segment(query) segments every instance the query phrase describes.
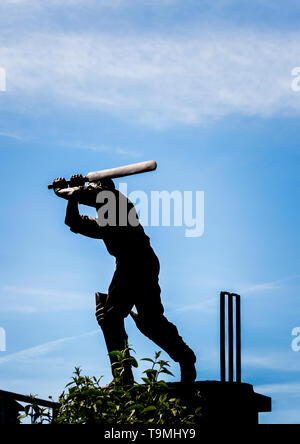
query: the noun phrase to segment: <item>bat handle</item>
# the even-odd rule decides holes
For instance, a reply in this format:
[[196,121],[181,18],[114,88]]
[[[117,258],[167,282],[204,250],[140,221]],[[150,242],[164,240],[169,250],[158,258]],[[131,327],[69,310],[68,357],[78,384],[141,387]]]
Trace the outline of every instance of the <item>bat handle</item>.
[[[54,188],[53,184],[49,184],[48,187],[49,191],[51,189],[55,189]],[[66,182],[69,186],[70,181],[66,181]]]
[[[49,190],[54,188],[53,183],[51,184],[49,184],[48,187]],[[82,178],[85,180],[86,183],[88,180],[88,178],[86,177]],[[70,181],[66,181],[67,184],[70,185]]]

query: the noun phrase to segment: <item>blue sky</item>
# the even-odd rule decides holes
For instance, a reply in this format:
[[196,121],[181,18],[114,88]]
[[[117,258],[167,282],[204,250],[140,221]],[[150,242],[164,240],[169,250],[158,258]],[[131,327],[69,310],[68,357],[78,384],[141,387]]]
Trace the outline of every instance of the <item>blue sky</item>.
[[[0,353],[1,389],[56,397],[68,382],[74,367],[80,365],[86,375],[104,375],[103,382],[109,382],[110,374],[103,340],[94,317],[94,291],[106,291],[115,265],[101,243],[71,234],[63,224],[65,204],[46,189],[53,178],[156,158],[159,167],[156,173],[127,178],[128,190],[202,190],[205,194],[205,232],[201,238],[185,238],[183,228],[148,227],[147,232],[160,259],[162,296],[168,318],[175,323],[186,340],[197,353],[198,379],[218,379],[218,295],[221,290],[238,291],[242,297],[243,343],[243,380],[253,384],[258,391],[273,397],[273,413],[261,415],[261,423],[300,423],[300,354],[291,350],[292,329],[300,325],[299,274],[299,136],[300,93],[291,90],[292,69],[300,65],[300,2],[276,0],[229,1],[165,0],[65,0],[62,6],[59,0],[2,0],[0,7],[0,66],[6,70],[7,91],[0,93],[1,198],[2,202],[0,272],[0,326],[6,330],[7,350]],[[138,359],[152,355],[157,348],[139,333],[129,318],[126,328]],[[177,365],[172,362],[172,371],[179,377]],[[135,377],[140,378],[143,364]]]

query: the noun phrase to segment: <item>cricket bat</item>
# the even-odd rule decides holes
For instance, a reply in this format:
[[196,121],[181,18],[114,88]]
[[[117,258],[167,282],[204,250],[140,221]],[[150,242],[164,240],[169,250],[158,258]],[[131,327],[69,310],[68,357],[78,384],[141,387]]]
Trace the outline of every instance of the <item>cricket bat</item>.
[[[149,160],[151,161],[146,161],[129,165],[117,167],[111,169],[107,169],[88,173],[84,178],[86,182],[94,182],[106,178],[111,178],[111,179],[129,176],[152,171],[156,170],[158,164],[153,160]],[[53,184],[48,185],[48,189],[53,189]]]

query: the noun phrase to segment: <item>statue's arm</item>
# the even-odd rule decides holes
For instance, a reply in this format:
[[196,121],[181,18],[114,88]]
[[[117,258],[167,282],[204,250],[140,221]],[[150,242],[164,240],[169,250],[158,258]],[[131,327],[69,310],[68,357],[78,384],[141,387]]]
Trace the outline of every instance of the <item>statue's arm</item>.
[[75,233],[79,233],[85,236],[98,239],[102,239],[102,231],[97,222],[94,218],[88,216],[84,216],[80,215],[78,208],[78,201],[75,199],[69,199],[68,201],[65,220],[65,224],[70,227],[70,230]]
[[85,186],[74,186],[62,188],[54,188],[54,191],[57,196],[67,200],[72,199],[75,194],[79,203],[96,208],[97,206],[97,196],[100,191],[102,191],[102,188],[92,183]]
[[[79,233],[86,236],[98,239],[102,239],[103,237],[102,228],[98,225],[97,220],[91,217],[80,215],[78,208],[78,203],[83,203],[88,204],[96,202],[96,189],[82,186],[77,186],[69,187],[64,178],[58,178],[53,181],[53,188],[56,195],[67,200],[68,201],[67,206],[65,220],[65,224],[70,227],[71,231],[75,233]],[[86,195],[91,196],[90,203],[86,198],[81,202],[82,198]],[[75,178],[77,176],[71,176]]]

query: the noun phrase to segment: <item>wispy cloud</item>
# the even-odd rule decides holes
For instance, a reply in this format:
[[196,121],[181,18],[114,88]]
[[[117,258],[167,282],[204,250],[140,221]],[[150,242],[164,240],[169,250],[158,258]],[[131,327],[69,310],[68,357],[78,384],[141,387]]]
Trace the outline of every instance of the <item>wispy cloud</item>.
[[[236,292],[243,297],[251,297],[256,295],[267,294],[272,291],[281,290],[286,287],[290,283],[300,278],[300,275],[294,275],[272,281],[255,284],[244,284],[229,282],[225,286],[223,281],[218,282],[218,279],[200,279],[196,276],[194,281],[189,281],[189,286],[192,282],[193,289],[197,288],[200,293],[204,289],[209,291],[214,290],[214,294],[218,293],[220,289],[228,291]],[[200,312],[208,314],[217,314],[219,309],[219,297],[212,296],[208,298],[206,297],[201,298],[198,302],[180,305],[181,306],[176,305],[170,301],[165,304],[169,312]]]
[[24,137],[19,134],[11,132],[0,131],[0,137],[8,138],[20,141],[24,141],[25,140]]
[[278,353],[273,351],[265,350],[264,352],[258,353],[253,353],[246,351],[243,357],[243,365],[249,367],[253,367],[257,369],[266,369],[275,371],[288,372],[300,372],[300,365],[299,354],[296,352],[286,352],[278,351]]
[[53,7],[72,6],[85,4],[97,4],[101,7],[105,6],[106,7],[114,7],[122,5],[129,0],[113,0],[115,1],[107,0],[65,0],[63,3],[59,0],[48,0],[46,6],[44,0],[1,0],[1,4],[4,5],[18,6],[35,7],[39,6],[42,7],[48,6]]
[[[291,394],[300,397],[300,381],[295,381],[297,382],[280,383],[272,384],[260,385],[255,387],[256,390],[262,393],[266,393],[271,395],[274,396],[282,394]],[[300,416],[299,419],[300,421]]]
[[65,7],[74,6],[78,5],[79,6],[84,5],[85,7],[88,5],[93,5],[99,8],[111,8],[113,9],[121,7],[134,7],[136,4],[141,3],[144,5],[151,4],[157,5],[161,4],[165,4],[170,5],[178,2],[180,0],[112,0],[65,0],[62,3],[61,0],[48,0],[46,4],[45,4],[44,0],[1,0],[1,5],[23,6],[30,7],[36,7],[38,6],[43,8],[48,7],[52,7],[61,9]]
[[197,303],[193,304],[187,304],[175,307],[169,304],[170,310],[168,311],[172,312],[172,311],[181,313],[182,312],[201,312],[209,314],[214,314],[218,309],[218,298],[214,297],[209,299],[204,299],[201,301]]
[[260,423],[275,424],[300,424],[300,411],[299,407],[300,397],[300,381],[292,381],[292,382],[258,385],[254,387],[255,391],[271,397],[272,399],[272,413],[260,414]]
[[291,69],[299,63],[300,46],[298,33],[279,35],[273,32],[260,32],[249,29],[207,29],[201,31],[185,31],[179,36],[164,34],[153,34],[116,36],[112,34],[99,32],[83,33],[34,33],[19,40],[14,37],[8,38],[0,50],[0,63],[5,67],[7,74],[7,100],[30,99],[38,101],[41,97],[58,106],[73,106],[108,111],[124,118],[155,126],[171,125],[176,123],[189,124],[204,123],[234,113],[266,117],[282,113],[298,114],[300,110],[300,96],[291,90]]
[[300,275],[292,275],[294,276],[290,276],[281,279],[263,283],[251,285],[243,287],[243,286],[239,288],[239,292],[246,295],[252,293],[260,293],[266,291],[273,290],[277,290],[281,288],[282,288],[283,284],[300,278]]
[[44,312],[52,312],[66,310],[81,310],[90,309],[92,306],[92,301],[85,295],[72,290],[68,291],[58,291],[53,289],[21,287],[9,286],[4,286],[0,289],[1,307],[1,312],[23,313],[26,314]]
[[76,149],[93,151],[98,152],[108,152],[126,156],[129,157],[137,157],[141,155],[141,151],[138,152],[134,150],[126,149],[116,146],[117,147],[112,146],[102,145],[88,144],[76,141],[74,142],[60,142],[55,144],[57,145],[68,148]]
[[21,351],[7,355],[1,358],[0,359],[0,365],[5,364],[12,361],[27,361],[31,359],[37,358],[41,356],[47,355],[47,354],[56,350],[65,344],[72,341],[77,340],[80,338],[86,337],[100,333],[96,330],[78,336],[68,337],[45,343],[31,348],[25,349]]

